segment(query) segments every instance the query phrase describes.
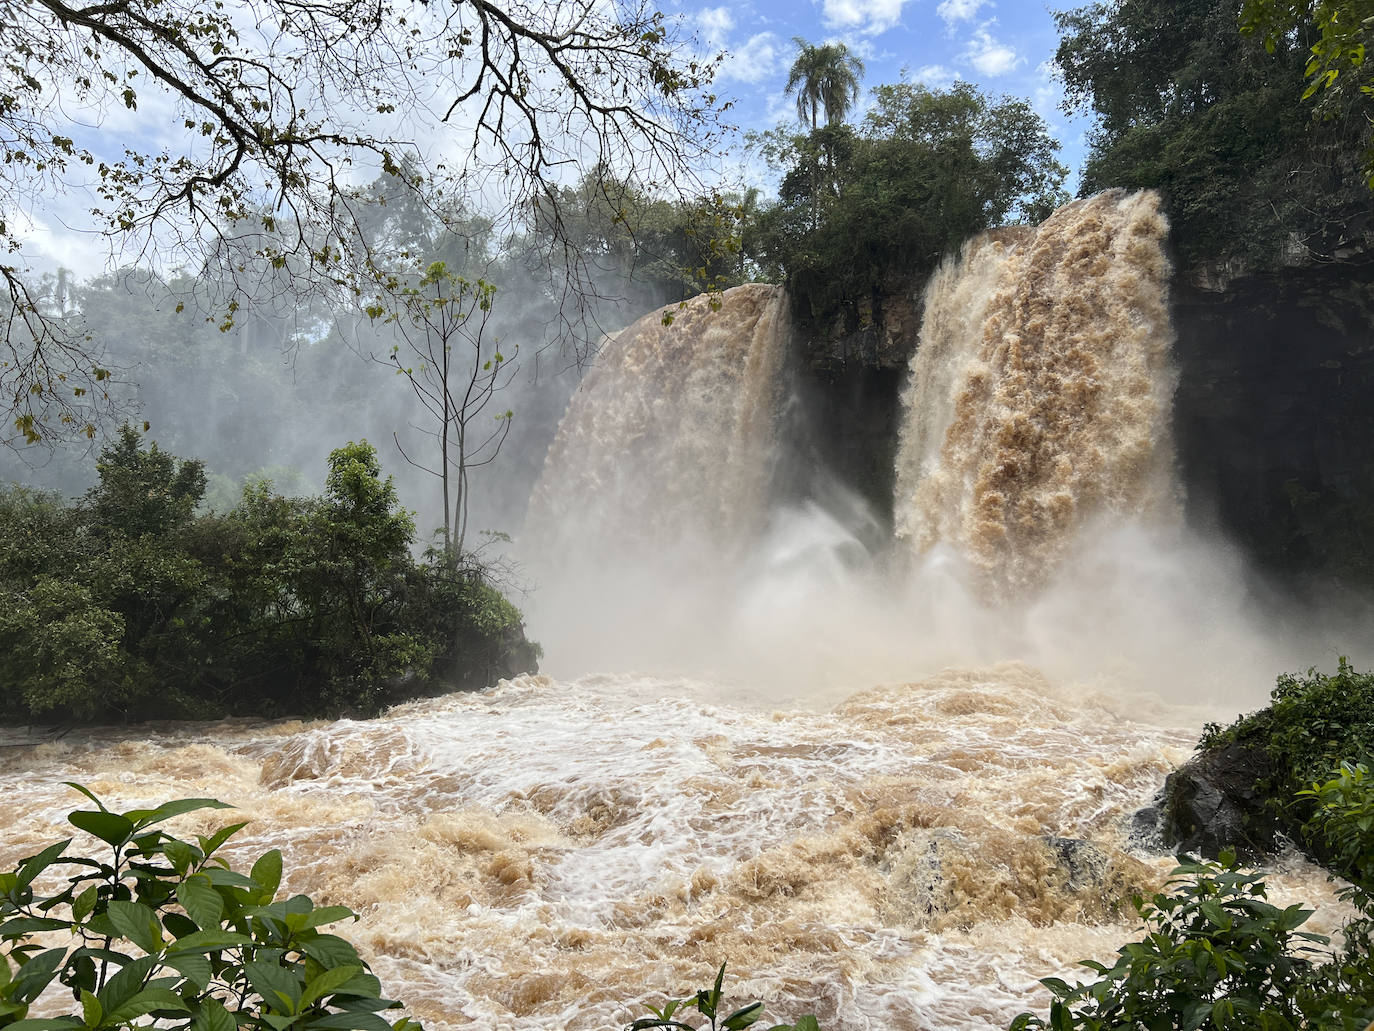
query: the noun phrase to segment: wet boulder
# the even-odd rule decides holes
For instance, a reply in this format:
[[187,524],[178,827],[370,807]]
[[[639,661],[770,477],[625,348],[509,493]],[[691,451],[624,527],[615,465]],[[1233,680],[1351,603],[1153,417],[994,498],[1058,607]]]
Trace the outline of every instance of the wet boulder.
[[1242,860],[1253,861],[1276,852],[1280,846],[1277,813],[1268,794],[1258,787],[1272,777],[1272,760],[1258,743],[1239,741],[1201,751],[1166,779],[1159,805],[1159,834],[1163,845],[1179,853],[1198,854],[1214,860],[1222,850],[1233,849]]

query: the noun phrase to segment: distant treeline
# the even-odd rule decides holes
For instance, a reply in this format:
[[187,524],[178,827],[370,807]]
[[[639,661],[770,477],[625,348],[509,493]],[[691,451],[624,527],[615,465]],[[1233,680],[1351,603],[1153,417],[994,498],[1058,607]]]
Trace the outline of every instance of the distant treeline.
[[78,721],[257,714],[369,714],[390,703],[437,687],[476,686],[534,664],[537,650],[524,641],[520,614],[487,580],[480,566],[414,559],[415,526],[368,443],[351,443],[332,452],[323,496],[282,497],[268,481],[247,485],[237,506],[225,513],[195,514],[207,483],[201,462],[177,460],[127,426],[100,455],[97,484],[75,503],[13,484],[0,491],[0,703],[8,721]]

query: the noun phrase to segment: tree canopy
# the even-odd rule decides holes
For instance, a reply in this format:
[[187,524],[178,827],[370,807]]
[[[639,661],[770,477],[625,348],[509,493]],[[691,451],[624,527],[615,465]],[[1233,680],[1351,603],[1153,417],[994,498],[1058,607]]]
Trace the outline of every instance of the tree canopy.
[[746,233],[746,250],[767,275],[787,279],[799,317],[820,320],[867,305],[899,276],[904,282],[932,271],[944,255],[977,232],[1008,221],[1039,221],[1065,199],[1060,188],[1067,170],[1054,158],[1059,146],[1043,121],[1023,99],[988,97],[966,82],[941,91],[909,82],[875,88],[874,105],[859,128],[830,123],[804,135],[779,129],[755,140],[766,157],[784,170],[777,202],[759,212]]
[[[1095,3],[1055,15],[1061,35],[1057,56],[1070,106],[1088,109],[1097,117],[1081,182],[1084,195],[1112,186],[1157,189],[1164,195],[1174,230],[1174,242],[1185,266],[1238,262],[1259,269],[1310,256],[1329,260],[1369,230],[1370,206],[1361,171],[1368,117],[1374,112],[1370,97],[1352,88],[1332,97],[1326,111],[1315,111],[1300,100],[1316,31],[1307,22],[1270,38],[1270,50],[1238,34],[1240,3],[1230,0],[1121,0],[1113,3]],[[1345,116],[1328,118],[1340,106]]]
[[864,67],[862,60],[841,42],[814,46],[799,37],[793,37],[799,52],[790,70],[784,92],[795,95],[799,122],[815,131],[820,125],[818,117],[823,110],[825,125],[832,125],[842,122],[852,105],[859,98]]
[[[367,181],[383,173],[392,188],[439,212],[455,197],[502,205],[519,218],[535,199],[561,247],[558,185],[570,170],[606,165],[661,188],[683,183],[714,143],[715,99],[707,90],[713,69],[660,13],[639,0],[562,0],[538,4],[484,0],[268,0],[252,6],[179,0],[73,4],[60,0],[0,0],[0,242],[4,308],[0,312],[0,394],[11,415],[3,443],[32,443],[67,431],[93,436],[110,373],[85,347],[84,332],[26,268],[17,214],[37,198],[68,190],[89,203],[92,226],[124,260],[153,257],[163,269],[215,270],[233,285],[255,256],[283,273],[284,282],[360,292],[387,272],[357,223]],[[232,289],[219,314],[232,320],[238,294]],[[114,148],[100,127],[118,127],[124,148]]]
[[[1358,83],[1358,89],[1367,96],[1374,93],[1374,76],[1364,70],[1368,50],[1374,39],[1374,6],[1367,0],[1323,0],[1315,4],[1308,0],[1245,0],[1241,18],[1242,32],[1259,34],[1269,52],[1274,52],[1287,37],[1301,32],[1306,37],[1316,34],[1305,70],[1309,83],[1303,94],[1304,100],[1318,94],[1324,102],[1340,108],[1339,94],[1351,88],[1352,79]],[[1365,171],[1368,185],[1374,190],[1374,136],[1366,148]]]

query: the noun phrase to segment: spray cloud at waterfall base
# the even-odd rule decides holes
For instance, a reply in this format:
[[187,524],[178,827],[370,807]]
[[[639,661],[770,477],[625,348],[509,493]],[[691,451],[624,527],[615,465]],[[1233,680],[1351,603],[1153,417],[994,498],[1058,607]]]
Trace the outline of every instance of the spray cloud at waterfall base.
[[811,471],[814,497],[779,505],[783,408],[789,401],[787,299],[778,288],[751,286],[691,302],[667,324],[654,313],[607,344],[599,367],[572,400],[534,495],[523,542],[537,588],[529,603],[530,625],[556,674],[631,667],[712,675],[760,687],[778,700],[884,680],[905,680],[947,665],[1022,659],[1058,679],[1108,679],[1129,688],[1235,707],[1261,701],[1276,672],[1322,660],[1356,639],[1336,620],[1261,607],[1254,594],[1255,579],[1235,549],[1184,526],[1169,426],[1175,377],[1169,358],[1167,227],[1153,195],[1113,192],[1065,206],[1040,227],[999,230],[973,239],[932,277],[904,404],[894,509],[895,540],[881,541],[880,517],[824,470]]

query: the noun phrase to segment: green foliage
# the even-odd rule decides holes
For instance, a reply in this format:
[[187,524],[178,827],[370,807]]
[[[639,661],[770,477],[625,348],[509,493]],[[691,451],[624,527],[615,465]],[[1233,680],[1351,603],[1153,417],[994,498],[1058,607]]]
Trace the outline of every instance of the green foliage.
[[1259,750],[1268,757],[1269,772],[1255,788],[1274,800],[1282,800],[1280,820],[1286,832],[1307,849],[1342,868],[1340,856],[1327,854],[1324,835],[1312,836],[1307,828],[1318,798],[1309,790],[1315,782],[1324,781],[1344,763],[1368,763],[1374,760],[1374,673],[1359,673],[1342,657],[1333,676],[1310,669],[1303,675],[1284,674],[1277,678],[1269,707],[1239,718],[1226,728],[1211,723],[1205,729],[1198,748],[1205,752],[1234,743]]
[[188,523],[204,494],[206,483],[203,464],[197,461],[180,461],[159,449],[155,441],[144,448],[141,435],[126,423],[121,427],[118,440],[103,448],[97,467],[100,483],[88,492],[87,501],[91,508],[95,526],[102,530],[132,536],[146,534],[156,536],[163,535]]
[[1182,1031],[1295,1031],[1314,1028],[1333,1031],[1363,1031],[1374,1017],[1374,964],[1369,953],[1374,926],[1374,884],[1367,878],[1369,857],[1374,855],[1374,789],[1359,768],[1346,766],[1337,778],[1310,790],[1320,809],[1315,821],[1337,850],[1356,858],[1346,864],[1357,876],[1347,895],[1361,913],[1342,928],[1342,946],[1330,953],[1313,948],[1327,939],[1299,930],[1312,912],[1296,905],[1280,909],[1267,902],[1265,884],[1259,876],[1239,869],[1232,854],[1223,854],[1221,864],[1181,861],[1169,891],[1135,903],[1145,924],[1145,937],[1123,946],[1113,967],[1085,960],[1100,979],[1071,985],[1055,977],[1042,981],[1054,996],[1047,1019],[1023,1012],[1011,1025],[1012,1031],[1044,1028],[1065,1031],[1112,1029],[1178,1029]]
[[[763,1002],[753,1002],[728,1012],[722,1005],[725,963],[718,970],[713,988],[700,990],[692,996],[668,1000],[661,1008],[650,1007],[652,1016],[636,1019],[627,1026],[627,1031],[646,1031],[657,1028],[674,1028],[686,1031],[739,1031],[752,1026],[763,1017],[764,1006]],[[768,1031],[820,1031],[815,1016],[805,1015],[794,1023],[773,1025]],[[685,1022],[687,1011],[694,1009],[708,1022],[698,1025]]]
[[486,583],[481,567],[414,558],[414,519],[402,509],[370,443],[352,443],[331,453],[323,497],[285,498],[263,480],[245,486],[239,504],[225,514],[192,515],[203,479],[198,462],[179,463],[129,430],[102,458],[101,482],[79,507],[14,487],[0,496],[0,591],[0,704],[11,719],[88,720],[176,715],[373,713],[386,704],[414,694],[435,677],[455,686],[482,686],[535,658],[521,632],[519,613]]
[[624,317],[629,321],[652,308],[689,299],[703,292],[722,290],[752,279],[752,271],[746,272],[741,251],[742,228],[753,206],[754,195],[739,196],[714,192],[696,198],[670,200],[605,166],[597,166],[574,185],[560,188],[550,203],[534,205],[531,230],[521,244],[526,272],[556,280],[566,273],[558,270],[569,254],[556,241],[560,236],[588,269],[595,270],[610,297],[626,293]]
[[1040,220],[1067,197],[1059,192],[1066,170],[1053,157],[1058,148],[1044,123],[1023,100],[990,98],[961,82],[945,92],[905,83],[874,89],[875,104],[860,129],[829,123],[803,136],[780,129],[753,139],[766,159],[785,170],[777,203],[758,211],[745,237],[745,251],[768,276],[786,277],[797,313],[804,321],[821,321],[867,308],[897,279],[905,284],[932,271],[943,257],[976,232],[1009,220]]
[[1374,895],[1374,780],[1369,777],[1369,767],[1363,763],[1343,762],[1335,777],[1298,792],[1299,796],[1310,799],[1316,809],[1303,828],[1305,838],[1322,844],[1341,872],[1365,893]]
[[[1277,50],[1290,34],[1301,33],[1310,41],[1310,56],[1304,69],[1309,82],[1302,94],[1304,101],[1317,95],[1334,118],[1347,113],[1340,96],[1364,67],[1374,25],[1370,20],[1374,12],[1366,0],[1321,0],[1315,4],[1307,0],[1245,0],[1240,21],[1242,33],[1258,33],[1269,53]],[[1374,190],[1374,140],[1365,152],[1366,183]],[[1374,94],[1374,79],[1366,73],[1358,85],[1359,91],[1367,96]]]
[[1239,869],[1233,854],[1223,854],[1220,864],[1182,861],[1170,883],[1173,891],[1133,900],[1147,930],[1144,938],[1121,947],[1117,962],[1110,967],[1089,960],[1082,963],[1101,976],[1097,982],[1071,985],[1057,977],[1043,980],[1055,997],[1047,1020],[1023,1013],[1011,1025],[1012,1031],[1038,1028],[1071,1029],[1147,1028],[1287,1031],[1301,1026],[1293,995],[1311,967],[1311,960],[1294,953],[1304,943],[1326,943],[1323,937],[1298,930],[1313,912],[1295,904],[1282,910],[1265,901],[1266,888],[1260,877]]
[[[98,807],[69,814],[71,826],[99,840],[108,850],[91,855],[68,853],[70,838],[50,846],[0,877],[0,1027],[18,1031],[103,1030],[152,1026],[190,1031],[392,1031],[393,1026],[378,1014],[402,1005],[382,997],[380,984],[349,942],[321,929],[357,915],[342,906],[318,907],[304,894],[278,899],[282,876],[282,855],[274,849],[259,857],[246,876],[216,854],[244,824],[233,824],[191,843],[168,834],[160,825],[182,813],[231,807],[212,799],[181,799],[152,808],[113,813],[85,788],[72,784]],[[54,984],[71,993],[71,1015],[30,1019],[29,1008]],[[48,895],[35,886],[62,868],[72,871],[64,889]],[[420,1026],[404,1017],[393,1025],[399,1031]]]
[[1237,260],[1255,269],[1279,266],[1304,250],[1326,257],[1367,220],[1370,202],[1361,182],[1366,115],[1374,111],[1368,97],[1347,91],[1341,98],[1343,118],[1315,117],[1300,99],[1310,40],[1304,31],[1271,37],[1269,50],[1238,36],[1237,4],[1228,0],[1123,0],[1117,3],[1095,3],[1055,15],[1061,38],[1056,55],[1070,107],[1090,108],[1097,120],[1081,182],[1084,195],[1114,186],[1159,189],[1167,202],[1175,247],[1188,267]]
[[842,43],[829,43],[819,46],[813,46],[800,37],[793,37],[799,52],[790,69],[784,92],[795,96],[799,122],[813,131],[820,127],[819,113],[824,112],[824,125],[834,125],[842,122],[852,105],[860,97],[860,81],[864,72],[863,61]]

